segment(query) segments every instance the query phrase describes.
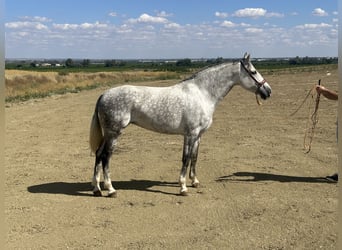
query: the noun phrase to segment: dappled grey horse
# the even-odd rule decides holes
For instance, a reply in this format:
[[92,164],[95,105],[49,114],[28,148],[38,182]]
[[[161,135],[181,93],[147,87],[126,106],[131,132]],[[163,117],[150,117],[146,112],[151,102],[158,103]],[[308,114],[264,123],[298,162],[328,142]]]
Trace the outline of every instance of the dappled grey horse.
[[195,74],[190,78],[172,86],[166,87],[119,86],[105,91],[98,99],[92,119],[90,131],[90,148],[96,155],[93,179],[92,183],[94,196],[101,196],[100,179],[101,163],[103,168],[104,182],[104,188],[108,190],[108,196],[115,197],[116,191],[112,185],[109,170],[109,161],[121,131],[131,123],[150,130],[162,133],[184,135],[182,166],[179,181],[181,187],[180,194],[186,195],[188,191],[186,184],[186,175],[188,166],[190,165],[189,177],[192,181],[192,187],[198,187],[199,183],[196,174],[196,163],[201,135],[209,128],[212,123],[213,114],[217,105],[235,85],[239,85],[264,99],[271,96],[271,87],[250,62],[250,56],[246,53],[240,62],[222,64],[207,68]]

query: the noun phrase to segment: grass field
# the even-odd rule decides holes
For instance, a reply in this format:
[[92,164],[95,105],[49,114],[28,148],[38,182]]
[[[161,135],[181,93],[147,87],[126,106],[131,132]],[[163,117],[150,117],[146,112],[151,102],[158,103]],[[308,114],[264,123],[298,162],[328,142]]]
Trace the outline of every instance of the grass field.
[[163,72],[141,71],[108,72],[97,72],[93,73],[83,72],[68,73],[62,72],[41,72],[17,70],[5,70],[6,92],[6,102],[23,101],[34,98],[39,98],[57,94],[62,94],[70,92],[78,92],[82,90],[91,89],[101,86],[111,86],[117,84],[131,82],[139,82],[156,80],[179,79],[180,75],[174,72]]

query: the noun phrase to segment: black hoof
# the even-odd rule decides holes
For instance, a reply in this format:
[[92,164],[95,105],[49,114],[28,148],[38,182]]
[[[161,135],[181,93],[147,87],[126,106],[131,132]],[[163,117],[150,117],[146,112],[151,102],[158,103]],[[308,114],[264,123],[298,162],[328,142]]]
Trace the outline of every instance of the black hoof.
[[96,197],[101,197],[102,195],[101,191],[99,190],[95,191],[94,190],[93,195]]

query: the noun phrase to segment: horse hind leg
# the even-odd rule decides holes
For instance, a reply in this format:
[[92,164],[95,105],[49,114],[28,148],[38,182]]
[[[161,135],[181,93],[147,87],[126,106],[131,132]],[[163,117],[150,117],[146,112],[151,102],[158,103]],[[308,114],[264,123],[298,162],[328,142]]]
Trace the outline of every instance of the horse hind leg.
[[110,176],[109,163],[116,144],[117,138],[117,136],[114,136],[107,140],[105,146],[104,145],[104,150],[101,158],[103,170],[104,180],[104,188],[108,190],[108,196],[113,198],[117,195],[116,191],[112,185],[111,179]]
[[94,173],[92,181],[92,185],[94,186],[93,192],[94,196],[102,196],[101,190],[100,183],[101,158],[102,153],[105,143],[103,142],[96,152],[95,164],[94,169]]
[[117,139],[116,140],[117,136],[112,136],[109,138],[106,136],[104,141],[99,149],[97,150],[95,163],[93,180],[92,184],[94,187],[93,192],[94,196],[102,196],[100,185],[100,178],[101,162],[102,164],[103,173],[104,179],[104,189],[108,189],[108,196],[111,197],[116,197],[116,191],[112,185],[110,175],[109,166],[109,162],[115,147]]

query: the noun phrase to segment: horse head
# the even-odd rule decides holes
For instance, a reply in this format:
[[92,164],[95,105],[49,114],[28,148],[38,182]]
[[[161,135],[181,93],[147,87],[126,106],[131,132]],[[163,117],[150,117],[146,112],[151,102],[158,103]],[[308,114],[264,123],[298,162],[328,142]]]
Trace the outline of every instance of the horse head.
[[270,86],[262,75],[257,71],[253,65],[250,60],[250,55],[246,52],[244,56],[240,61],[240,83],[242,87],[253,92],[257,95],[259,95],[262,99],[266,99],[271,96],[272,91]]

